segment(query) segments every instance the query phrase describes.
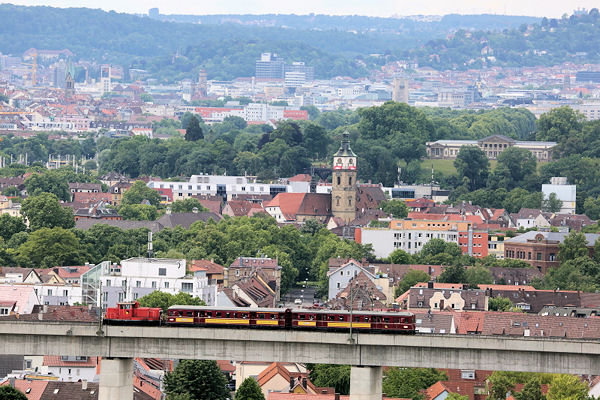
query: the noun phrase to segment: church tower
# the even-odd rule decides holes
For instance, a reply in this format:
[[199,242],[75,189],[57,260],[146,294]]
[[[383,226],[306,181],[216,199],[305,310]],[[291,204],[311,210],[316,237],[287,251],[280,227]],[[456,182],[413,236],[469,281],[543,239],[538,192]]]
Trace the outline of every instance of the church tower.
[[347,223],[356,218],[356,205],[357,189],[356,180],[357,172],[356,168],[357,164],[357,157],[350,148],[348,132],[344,132],[340,148],[333,158],[332,193],[332,212],[334,217],[339,217]]

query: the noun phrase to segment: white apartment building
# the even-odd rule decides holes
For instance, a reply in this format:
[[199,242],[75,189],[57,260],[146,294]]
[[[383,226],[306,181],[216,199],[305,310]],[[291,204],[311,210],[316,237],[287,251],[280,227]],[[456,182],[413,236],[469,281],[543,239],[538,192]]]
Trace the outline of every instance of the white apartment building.
[[576,185],[569,185],[566,177],[552,177],[549,184],[543,184],[542,187],[543,199],[548,199],[551,193],[555,193],[557,198],[562,201],[562,206],[559,212],[561,214],[575,214],[576,202]]
[[131,258],[121,261],[121,266],[104,264],[100,277],[102,296],[102,308],[113,307],[119,302],[128,301],[134,301],[157,290],[171,294],[182,292],[188,293],[192,296],[200,298],[205,301],[207,305],[214,305],[217,291],[217,285],[209,285],[205,271],[199,271],[192,274],[186,274],[186,259]]
[[458,244],[459,238],[459,230],[438,230],[434,231],[430,230],[415,230],[380,228],[362,228],[360,233],[361,237],[360,244],[371,244],[377,258],[386,258],[395,250],[400,249],[405,251],[410,254],[418,253],[429,240],[436,238],[449,242]]
[[210,175],[192,175],[188,182],[152,181],[148,182],[147,186],[154,189],[171,189],[173,193],[173,200],[181,200],[198,195],[217,195],[229,200],[238,195],[270,195],[274,197],[276,194],[284,192],[299,193],[308,193],[310,190],[310,182],[289,182],[288,184],[278,183],[261,183],[250,177],[242,176]]

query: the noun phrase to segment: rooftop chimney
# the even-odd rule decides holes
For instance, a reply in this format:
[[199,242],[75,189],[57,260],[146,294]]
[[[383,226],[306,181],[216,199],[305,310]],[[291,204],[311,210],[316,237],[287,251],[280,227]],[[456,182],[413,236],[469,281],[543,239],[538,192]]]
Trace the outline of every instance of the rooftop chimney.
[[85,391],[87,390],[88,383],[86,379],[83,379],[82,382],[82,390]]

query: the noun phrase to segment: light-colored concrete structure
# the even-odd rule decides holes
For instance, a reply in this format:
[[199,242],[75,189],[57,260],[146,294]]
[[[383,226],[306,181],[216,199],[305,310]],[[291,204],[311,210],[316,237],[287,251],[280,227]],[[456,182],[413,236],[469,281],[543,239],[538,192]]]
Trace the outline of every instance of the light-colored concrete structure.
[[351,373],[350,400],[378,400],[382,398],[382,367],[374,367],[352,366],[351,369]]
[[558,200],[562,201],[562,205],[559,214],[575,214],[576,204],[576,185],[569,185],[566,177],[552,177],[550,180],[550,184],[542,184],[542,191],[544,200],[548,199],[553,192]]
[[[208,328],[144,327],[136,326],[103,326],[101,330],[97,324],[77,323],[19,322],[0,321],[0,354],[18,353],[31,355],[56,354],[75,356],[102,356],[100,384],[100,399],[127,398],[131,392],[131,359],[135,357],[148,357],[182,359],[243,360],[341,364],[369,367],[389,366],[495,370],[502,368],[517,371],[600,375],[600,339],[578,339],[574,340],[554,338],[434,334],[422,335],[395,335],[354,333],[352,341],[348,341],[348,333]],[[352,379],[374,383],[369,392],[355,391],[356,399],[374,399],[377,394],[381,395],[380,371],[374,370],[352,371]],[[118,360],[106,362],[106,358]]]
[[99,400],[112,400],[116,399],[125,400],[133,400],[133,358],[104,358],[102,360],[99,390]]

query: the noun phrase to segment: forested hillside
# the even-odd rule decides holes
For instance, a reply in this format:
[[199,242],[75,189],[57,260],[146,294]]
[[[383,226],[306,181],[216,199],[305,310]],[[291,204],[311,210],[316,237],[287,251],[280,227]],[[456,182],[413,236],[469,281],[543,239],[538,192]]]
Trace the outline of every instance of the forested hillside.
[[450,38],[429,41],[426,45],[404,53],[406,57],[418,59],[420,65],[425,65],[440,69],[455,69],[478,68],[492,65],[515,66],[553,65],[568,61],[587,63],[600,61],[600,43],[597,39],[600,34],[600,12],[595,8],[584,14],[567,16],[560,19],[551,19],[543,18],[539,24],[523,25],[518,28],[496,32],[488,30],[471,31],[461,30]]

